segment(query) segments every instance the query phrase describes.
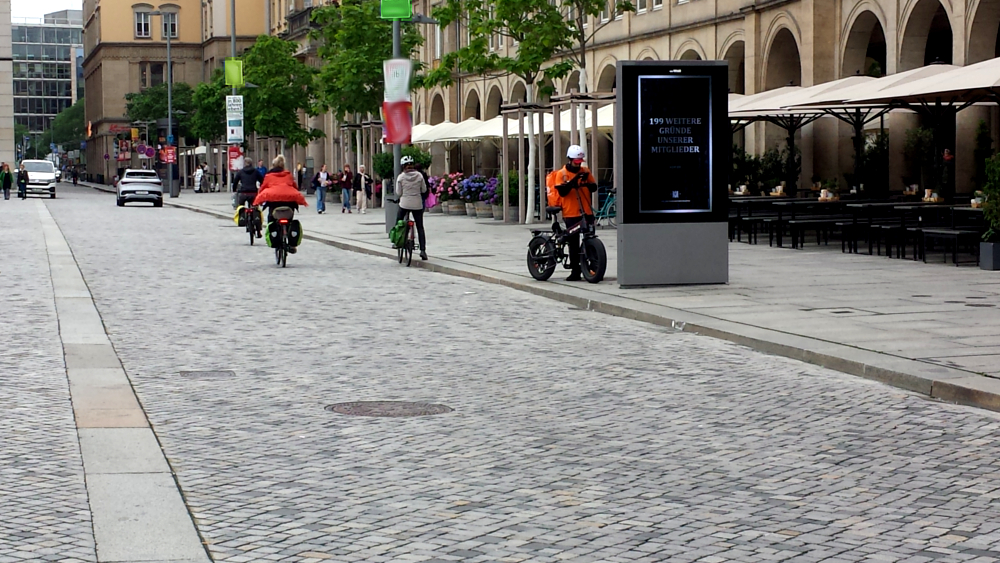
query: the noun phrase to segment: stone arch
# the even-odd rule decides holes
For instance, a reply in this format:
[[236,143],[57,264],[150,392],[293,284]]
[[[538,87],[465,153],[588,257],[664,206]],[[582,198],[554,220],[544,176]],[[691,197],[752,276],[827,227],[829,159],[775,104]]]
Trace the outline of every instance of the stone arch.
[[850,30],[844,34],[845,42],[842,51],[841,76],[845,77],[859,74],[878,77],[885,76],[887,69],[887,50],[883,22],[876,13],[868,9],[862,9],[855,14],[848,28]]
[[903,30],[899,52],[898,71],[905,71],[936,62],[953,63],[953,36],[950,16],[944,5],[938,0],[917,0],[909,5],[910,9],[905,17],[905,26],[899,26]]
[[527,101],[526,94],[526,88],[524,83],[518,80],[514,85],[511,90],[511,94],[509,98],[509,103],[522,103]]
[[647,47],[640,52],[636,60],[658,60],[660,58],[654,49]]
[[598,76],[596,92],[612,92],[616,86],[616,68],[614,64],[607,64],[602,69]]
[[967,35],[967,51],[966,64],[972,64],[993,58],[1000,57],[1000,19],[1000,0],[977,0],[968,13],[972,14]]
[[728,82],[728,89],[730,93],[741,94],[745,94],[745,44],[743,40],[738,40],[732,42],[724,52],[722,58],[728,62],[729,73]]
[[580,75],[579,71],[574,71],[564,80],[563,85],[562,93],[569,93],[573,90],[580,91]]
[[764,64],[763,90],[769,90],[789,85],[802,86],[801,61],[798,43],[790,28],[782,26],[775,33],[766,51],[767,55]]
[[500,115],[500,107],[503,102],[501,91],[499,86],[495,85],[490,90],[487,99],[484,120],[491,119]]
[[479,119],[481,116],[481,107],[479,95],[477,89],[471,89],[467,95],[462,114],[463,119],[474,118]]
[[430,114],[428,122],[431,125],[436,125],[442,123],[446,119],[445,108],[443,97],[440,93],[434,95],[430,110]]
[[693,39],[688,39],[682,43],[675,53],[674,60],[704,60],[708,58],[705,53],[705,51],[697,41]]

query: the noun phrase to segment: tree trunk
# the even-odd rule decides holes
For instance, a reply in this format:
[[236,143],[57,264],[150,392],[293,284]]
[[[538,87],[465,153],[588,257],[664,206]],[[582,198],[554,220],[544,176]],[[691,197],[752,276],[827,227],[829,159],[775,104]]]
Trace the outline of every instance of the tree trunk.
[[[577,127],[579,134],[578,144],[584,149],[584,153],[588,156],[587,161],[590,162],[589,153],[587,147],[585,119],[586,111],[586,107],[582,105],[576,105],[578,113],[577,117],[578,123]],[[581,66],[580,71],[580,93],[588,93],[587,78],[587,71],[585,66]]]
[[[529,152],[528,157],[527,176],[527,191],[525,224],[532,224],[534,220],[535,196],[535,180],[534,173],[536,166],[536,144],[534,122],[534,113],[529,111],[528,114],[528,148]],[[528,103],[533,103],[533,83],[529,82],[526,85],[527,97]]]

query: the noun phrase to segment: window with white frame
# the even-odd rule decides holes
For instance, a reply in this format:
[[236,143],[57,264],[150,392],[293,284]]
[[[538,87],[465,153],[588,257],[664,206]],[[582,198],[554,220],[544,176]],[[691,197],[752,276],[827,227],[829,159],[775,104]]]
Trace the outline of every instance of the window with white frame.
[[177,20],[178,22],[177,13],[171,12],[163,12],[161,17],[163,22],[162,37],[166,38],[168,36],[173,39],[178,37]]
[[647,10],[648,0],[638,0],[636,4],[636,12],[639,13],[643,13]]
[[661,9],[663,5],[663,0],[652,0],[652,5],[654,10]]
[[140,38],[148,38],[151,36],[150,31],[150,21],[151,17],[149,13],[144,11],[135,11],[135,37]]
[[617,20],[621,20],[623,17],[624,12],[623,11],[618,9],[617,6],[614,2],[614,0],[611,1],[612,8],[614,15],[614,19]]
[[606,1],[600,13],[600,21],[603,23],[609,21],[610,15],[609,5]]
[[434,57],[437,61],[443,57],[443,45],[444,41],[443,26],[439,25],[435,25],[434,52]]

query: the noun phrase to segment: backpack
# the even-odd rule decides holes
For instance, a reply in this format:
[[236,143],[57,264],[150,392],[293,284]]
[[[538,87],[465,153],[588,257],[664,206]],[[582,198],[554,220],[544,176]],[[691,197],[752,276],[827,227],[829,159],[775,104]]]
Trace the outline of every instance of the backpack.
[[398,220],[394,227],[389,231],[389,238],[394,247],[401,247],[405,241],[403,240],[406,228],[406,224],[404,220]]

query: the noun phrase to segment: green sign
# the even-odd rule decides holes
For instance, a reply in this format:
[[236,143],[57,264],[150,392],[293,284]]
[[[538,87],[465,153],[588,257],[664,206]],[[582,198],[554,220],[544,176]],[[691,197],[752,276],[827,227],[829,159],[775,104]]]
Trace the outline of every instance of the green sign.
[[244,86],[243,69],[243,61],[239,59],[227,58],[225,61],[225,85],[233,87],[240,87]]
[[396,19],[407,20],[411,18],[412,14],[412,0],[381,0],[381,19]]

